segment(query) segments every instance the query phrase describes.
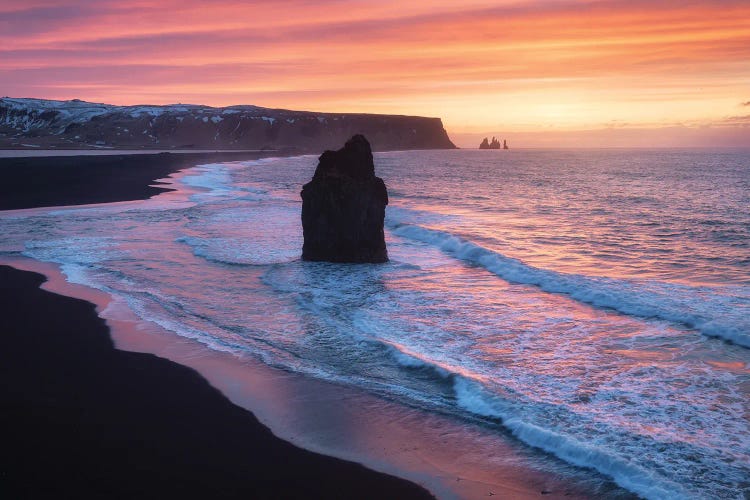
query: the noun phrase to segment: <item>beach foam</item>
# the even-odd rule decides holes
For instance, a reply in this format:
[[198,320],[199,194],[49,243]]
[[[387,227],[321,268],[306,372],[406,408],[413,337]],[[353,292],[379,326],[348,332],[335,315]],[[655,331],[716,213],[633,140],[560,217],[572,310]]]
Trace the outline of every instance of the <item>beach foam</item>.
[[639,282],[566,274],[533,267],[447,232],[414,225],[395,222],[391,218],[389,228],[396,235],[430,244],[457,258],[483,267],[509,282],[537,286],[546,292],[566,294],[579,301],[598,307],[612,309],[631,316],[660,319],[683,325],[709,336],[721,338],[745,347],[750,347],[750,319],[743,310],[736,307],[737,303],[750,304],[750,291],[743,287],[703,288],[651,281]]
[[[695,214],[690,198],[680,209],[642,221],[642,204],[658,204],[658,198],[639,192],[613,194],[612,186],[591,194],[611,177],[631,175],[632,165],[598,173],[602,158],[583,166],[557,169],[551,182],[549,170],[524,163],[506,171],[467,151],[387,153],[375,159],[393,193],[387,216],[386,234],[391,262],[381,266],[300,262],[299,187],[314,169],[315,157],[307,157],[203,166],[187,171],[175,182],[184,190],[137,205],[113,205],[0,215],[4,237],[0,253],[59,263],[70,280],[107,291],[141,318],[215,350],[361,390],[465,423],[529,444],[530,460],[558,474],[585,473],[596,486],[609,477],[641,496],[660,499],[676,492],[687,497],[736,498],[745,492],[750,452],[747,386],[750,350],[705,337],[712,334],[742,344],[747,339],[748,294],[740,256],[744,241],[740,229],[727,220],[705,224],[679,220],[681,212]],[[453,203],[450,196],[459,186],[467,195]],[[582,235],[576,225],[588,225],[601,230]],[[517,161],[548,157],[546,153],[530,153]],[[582,206],[559,208],[559,193],[566,193],[561,202]],[[707,213],[704,221],[717,221],[720,215]],[[635,206],[628,215],[617,203]],[[611,230],[612,224],[625,224],[627,230]],[[604,156],[616,164],[619,155]],[[679,175],[690,174],[680,163]]]

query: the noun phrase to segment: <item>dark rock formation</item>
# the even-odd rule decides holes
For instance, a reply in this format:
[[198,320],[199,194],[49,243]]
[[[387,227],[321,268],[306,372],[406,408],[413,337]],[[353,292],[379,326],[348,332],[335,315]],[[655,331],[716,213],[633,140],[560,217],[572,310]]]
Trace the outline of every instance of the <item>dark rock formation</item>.
[[369,262],[374,263],[386,262],[388,258],[384,236],[384,218],[388,197],[386,187],[382,179],[375,176],[373,159],[370,144],[363,135],[354,135],[339,151],[326,151],[321,155],[312,181],[304,185],[301,193],[302,201],[302,221],[304,240],[302,259],[313,261],[348,262],[359,263]]
[[0,98],[0,148],[22,149],[28,147],[71,149],[104,148],[195,149],[222,150],[265,149],[310,152],[337,148],[355,133],[362,133],[368,137],[374,150],[454,149],[440,119],[410,116],[332,113],[318,113],[265,108],[247,105],[218,108],[195,105],[138,106],[117,106],[76,101]]
[[502,146],[497,138],[493,136],[491,142],[489,142],[487,137],[484,138],[479,147],[479,149],[509,149],[505,140],[503,140]]

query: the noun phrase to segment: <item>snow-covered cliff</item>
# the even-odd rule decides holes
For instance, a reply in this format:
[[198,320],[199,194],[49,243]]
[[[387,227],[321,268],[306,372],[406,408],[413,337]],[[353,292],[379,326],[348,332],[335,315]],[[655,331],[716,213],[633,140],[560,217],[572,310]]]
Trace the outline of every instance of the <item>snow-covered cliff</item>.
[[122,106],[92,103],[78,100],[62,101],[5,97],[0,99],[0,148],[41,147],[70,148],[146,148],[163,149],[180,148],[209,149],[278,149],[293,148],[302,151],[314,151],[335,147],[356,133],[363,133],[377,150],[414,149],[441,149],[454,147],[438,118],[386,115],[317,113],[264,108],[246,105],[217,108],[202,105]]

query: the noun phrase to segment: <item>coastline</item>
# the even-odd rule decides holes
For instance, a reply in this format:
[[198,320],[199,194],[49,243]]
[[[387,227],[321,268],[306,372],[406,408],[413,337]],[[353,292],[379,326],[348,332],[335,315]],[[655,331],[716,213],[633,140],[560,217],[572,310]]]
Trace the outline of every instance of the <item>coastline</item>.
[[250,413],[234,405],[193,370],[154,355],[116,349],[108,335],[109,330],[90,302],[40,289],[44,276],[0,265],[0,288],[4,326],[1,370],[5,381],[0,426],[3,430],[2,473],[0,487],[9,498],[34,497],[49,495],[120,498],[172,496],[182,494],[218,497],[261,496],[403,498],[430,498],[429,494],[415,484],[366,469],[360,465],[306,451],[276,437]]
[[[209,428],[219,424],[225,403],[246,414],[243,425],[254,425],[254,437],[247,440],[247,450],[257,451],[256,437],[265,445],[272,439],[290,448],[324,460],[310,469],[330,469],[334,479],[343,474],[353,484],[329,485],[319,471],[310,476],[305,468],[287,472],[292,478],[259,487],[248,476],[236,476],[237,483],[226,496],[252,493],[253,497],[299,497],[296,481],[304,483],[304,497],[330,497],[329,486],[335,490],[333,497],[379,498],[483,498],[489,496],[519,499],[570,499],[600,497],[635,498],[575,469],[553,472],[535,461],[551,459],[488,428],[388,401],[360,391],[273,368],[255,359],[217,351],[141,320],[110,295],[87,286],[69,283],[57,265],[24,258],[0,258],[0,278],[10,272],[23,273],[25,284],[0,287],[3,299],[21,289],[25,295],[47,294],[74,326],[81,327],[80,317],[66,308],[86,306],[90,323],[114,352],[139,355],[166,363],[165,369],[187,370],[196,380],[180,375],[169,377],[174,386],[172,390],[150,380],[137,379],[132,388],[147,387],[154,402],[165,393],[187,393],[191,408],[203,401]],[[34,351],[61,332],[69,332],[56,314],[49,318],[45,338],[26,353],[25,366],[46,378],[55,377],[55,367],[40,362]],[[197,379],[215,392],[216,400],[191,399]],[[265,451],[255,457],[273,470],[261,477],[277,477],[276,468],[289,469],[289,464],[268,462]],[[46,405],[43,412],[32,412],[44,421],[57,421],[59,409]],[[24,319],[40,308],[50,309],[36,296],[24,311]],[[170,456],[182,447],[177,438],[167,443],[162,456]],[[218,484],[201,484],[208,496],[220,496],[224,491],[211,489]],[[117,388],[129,383],[126,373],[119,373]],[[178,437],[189,441],[197,434],[187,429]],[[129,468],[126,463],[111,471],[113,477]],[[19,429],[18,423],[0,422],[4,429]],[[129,363],[141,371],[138,359]],[[319,495],[313,493],[315,484],[322,488]],[[70,419],[70,428],[82,425]],[[168,489],[161,493],[173,495],[178,492]],[[6,380],[27,379],[6,375]],[[237,437],[232,433],[231,452]],[[84,342],[82,352],[91,352]],[[148,416],[157,415],[151,407]],[[171,413],[162,409],[165,419]],[[44,482],[35,475],[34,482]],[[108,451],[99,453],[106,459]],[[64,401],[59,395],[52,400]],[[120,427],[109,431],[120,433]]]
[[44,207],[97,204],[145,199],[174,189],[158,181],[181,170],[203,163],[226,161],[254,160],[264,157],[286,155],[275,151],[261,152],[223,151],[224,152],[121,154],[105,154],[70,156],[54,156],[36,157],[32,156],[0,157],[0,171],[4,179],[0,186],[0,210],[11,210]]
[[115,300],[102,292],[67,282],[57,266],[24,259],[4,259],[0,263],[46,275],[49,281],[41,287],[65,296],[76,297],[96,305],[99,317],[105,319],[115,347],[121,351],[146,352],[191,368],[235,405],[248,410],[277,436],[308,450],[363,464],[371,469],[417,482],[441,498],[476,498],[491,495],[518,498],[572,498],[596,495],[601,478],[588,479],[586,473],[574,472],[575,480],[565,474],[550,474],[549,467],[535,465],[535,460],[549,460],[542,454],[497,434],[495,430],[414,409],[345,387],[306,378],[269,367],[254,359],[239,358],[232,354],[212,351],[200,344],[141,321]]
[[[34,496],[34,492],[44,494],[106,495],[117,497],[205,493],[212,497],[300,495],[430,498],[430,494],[415,484],[367,469],[361,465],[306,451],[274,436],[253,414],[232,404],[197,373],[178,364],[150,354],[120,351],[111,341],[111,332],[82,288],[68,295],[45,291],[52,270],[39,263],[41,275],[16,262],[15,267],[0,265],[2,303],[4,388],[2,426],[5,431],[0,489],[11,496]],[[1,189],[0,210],[142,200],[173,189],[151,184],[201,161],[226,161],[252,159],[268,156],[273,152],[204,152],[172,154],[109,155],[1,158],[0,162],[6,181]],[[128,474],[128,481],[118,480],[122,473]],[[140,418],[145,425],[129,425]]]

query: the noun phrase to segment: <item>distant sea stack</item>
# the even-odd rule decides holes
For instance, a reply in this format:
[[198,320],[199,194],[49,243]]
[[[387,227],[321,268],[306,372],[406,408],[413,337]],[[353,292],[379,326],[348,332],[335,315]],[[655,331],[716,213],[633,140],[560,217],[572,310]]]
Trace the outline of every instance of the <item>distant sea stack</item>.
[[492,136],[492,141],[488,143],[488,139],[486,136],[480,144],[479,149],[505,149],[505,150],[509,149],[508,145],[506,140],[503,140],[502,147],[498,139]]
[[218,108],[208,106],[180,104],[157,106],[148,105],[120,106],[93,103],[77,100],[65,101],[13,98],[0,98],[0,149],[48,148],[69,149],[146,149],[274,150],[314,152],[337,148],[355,133],[366,134],[374,150],[455,149],[440,119],[414,116],[311,112],[264,108],[250,105],[241,105]]
[[375,176],[373,158],[370,144],[364,136],[357,134],[347,141],[344,147],[336,151],[325,151],[321,156],[312,180],[303,186],[301,193],[302,201],[302,223],[304,240],[302,258],[309,261],[348,262],[355,263],[382,263],[388,260],[384,234],[385,208],[389,201],[384,180]]

